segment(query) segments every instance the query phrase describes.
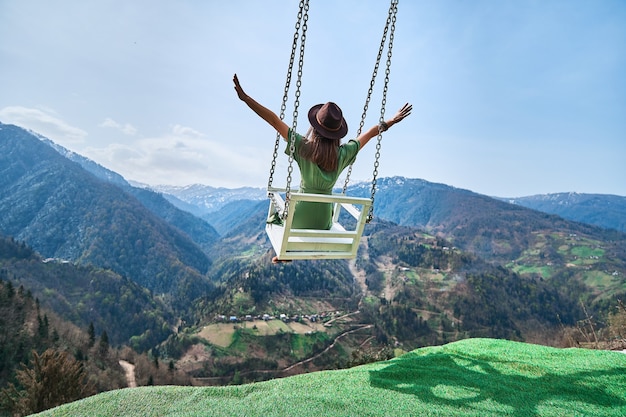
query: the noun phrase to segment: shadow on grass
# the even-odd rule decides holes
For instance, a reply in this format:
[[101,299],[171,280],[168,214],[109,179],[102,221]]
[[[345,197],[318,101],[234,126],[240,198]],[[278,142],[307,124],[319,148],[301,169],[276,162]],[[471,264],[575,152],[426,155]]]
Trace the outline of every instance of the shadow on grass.
[[[626,406],[625,398],[612,393],[622,391],[626,378],[626,368],[620,367],[604,370],[595,370],[562,374],[550,373],[539,367],[526,363],[499,361],[494,359],[482,360],[457,354],[443,353],[424,355],[408,353],[381,369],[369,372],[371,386],[395,391],[416,396],[423,402],[455,409],[460,412],[483,410],[487,413],[492,406],[494,414],[501,413],[503,409],[510,415],[527,417],[543,415],[542,407],[555,407],[553,412],[565,409],[575,413],[578,408],[613,410]],[[505,373],[495,368],[503,369]],[[613,389],[608,388],[613,384]]]

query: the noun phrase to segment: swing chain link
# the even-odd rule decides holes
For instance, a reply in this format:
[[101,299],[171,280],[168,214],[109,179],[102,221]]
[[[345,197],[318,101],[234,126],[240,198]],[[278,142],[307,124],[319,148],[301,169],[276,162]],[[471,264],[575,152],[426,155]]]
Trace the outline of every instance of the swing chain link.
[[[355,137],[359,137],[364,126],[369,105],[374,88],[386,42],[390,25],[393,21],[390,38],[390,44],[395,28],[395,23],[398,0],[392,0],[381,40],[375,64],[369,86],[359,126]],[[376,160],[374,166],[373,182],[375,183],[377,174],[378,162],[380,155],[380,131],[379,134],[379,142],[377,145]],[[342,194],[346,194],[352,171],[353,164],[350,164],[347,171],[346,177],[342,191]],[[387,84],[390,71],[391,50],[390,48],[388,55],[385,84],[385,90]],[[373,204],[371,204],[367,220],[368,224],[373,216]],[[384,120],[384,107],[386,100],[383,96],[383,101],[381,113],[381,121]],[[372,203],[373,203],[375,191],[372,192]],[[374,190],[375,184],[371,190]]]
[[296,86],[293,114],[293,121],[290,135],[289,136],[289,147],[288,170],[286,187],[285,192],[285,203],[282,215],[283,220],[287,218],[289,210],[291,197],[291,185],[293,169],[293,163],[295,152],[295,143],[297,128],[298,109],[299,109],[301,90],[304,58],[308,17],[309,5],[309,0],[302,0],[300,3],[301,7],[304,11],[302,14],[302,31],[300,39],[300,45]]
[[[294,61],[299,37],[304,5],[304,0],[300,1],[300,2],[292,45],[290,58],[282,100],[279,116],[281,120],[284,120],[287,105],[289,89],[290,89]],[[276,137],[268,182],[268,190],[272,187],[273,179],[277,162],[279,146],[280,146],[280,134],[276,131]]]
[[[388,18],[384,29],[375,64],[369,86],[358,129],[356,135],[357,139],[360,135],[365,123],[366,117],[378,72],[379,67],[387,36],[389,25],[389,18]],[[342,194],[346,194],[352,171],[353,164],[350,164],[347,172],[346,177],[342,191]]]
[[[294,118],[294,122],[292,132],[295,132],[297,120],[301,82],[304,50],[304,42],[306,34],[309,5],[309,0],[301,0],[299,4],[299,9],[295,29],[286,79],[279,116],[280,120],[284,120],[286,111],[297,47],[302,28],[302,39],[300,47],[300,51],[296,97],[297,97],[293,114]],[[272,187],[275,172],[276,168],[281,136],[277,131],[276,137],[268,182],[268,195],[277,208],[279,206],[273,192],[269,191]],[[293,160],[293,156],[295,149],[292,141],[290,152],[286,190],[286,196],[284,208],[280,214],[283,219],[287,218],[289,201],[291,177],[293,170],[292,166]]]
[[373,218],[374,205],[377,182],[378,171],[382,138],[382,124],[384,120],[385,111],[391,65],[392,51],[394,38],[395,26],[397,18],[397,12],[398,0],[392,0],[390,7],[385,29],[378,56],[376,71],[378,70],[378,65],[384,48],[388,27],[391,26],[389,33],[389,42],[387,56],[384,85],[381,103],[381,108],[374,166],[371,193],[371,203],[368,214],[366,219],[366,223],[370,223]]

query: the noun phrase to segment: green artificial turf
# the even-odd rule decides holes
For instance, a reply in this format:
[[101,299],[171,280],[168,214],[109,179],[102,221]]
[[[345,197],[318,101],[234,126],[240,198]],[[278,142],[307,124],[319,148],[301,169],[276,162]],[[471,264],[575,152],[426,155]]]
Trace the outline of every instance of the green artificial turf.
[[559,349],[523,343],[490,339],[469,339],[442,346],[418,349],[395,359],[345,370],[319,372],[247,385],[222,387],[142,387],[107,392],[44,412],[37,416],[326,416],[626,416],[626,355],[616,352],[580,349]]

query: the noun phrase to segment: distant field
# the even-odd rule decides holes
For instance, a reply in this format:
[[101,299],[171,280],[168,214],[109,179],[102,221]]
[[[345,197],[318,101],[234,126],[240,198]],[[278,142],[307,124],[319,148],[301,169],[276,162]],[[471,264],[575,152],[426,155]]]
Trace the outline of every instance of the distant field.
[[540,275],[545,278],[549,278],[551,275],[551,268],[548,266],[535,266],[517,265],[512,268],[514,272],[521,274],[531,274],[531,273]]
[[232,342],[232,337],[234,333],[234,325],[230,323],[219,323],[206,326],[200,331],[198,335],[206,340],[210,343],[221,347],[225,347],[229,346]]
[[534,246],[526,250],[515,260],[508,263],[507,267],[520,274],[536,274],[548,279],[561,270],[559,266],[563,265],[574,270],[578,277],[588,285],[607,295],[623,289],[622,278],[618,275],[614,276],[610,266],[606,267],[607,261],[610,265],[611,260],[607,258],[606,250],[602,248],[600,242],[572,234],[554,233],[547,235],[537,232]]
[[307,321],[303,323],[293,322],[285,323],[280,320],[256,320],[252,321],[239,323],[216,323],[205,326],[197,335],[206,340],[210,343],[222,347],[228,347],[232,343],[235,330],[235,326],[252,330],[252,331],[260,336],[274,335],[281,331],[288,333],[306,334],[306,333],[326,330],[322,323],[312,323]]
[[581,349],[559,349],[523,343],[490,339],[469,339],[442,346],[422,348],[391,360],[338,371],[323,371],[239,386],[215,387],[150,387],[130,388],[103,393],[38,414],[39,417],[64,416],[191,416],[262,416],[266,417],[281,416],[315,417],[320,416],[474,416],[478,417],[513,416],[517,417],[536,416],[608,416],[623,417],[626,413],[626,355],[615,352]]

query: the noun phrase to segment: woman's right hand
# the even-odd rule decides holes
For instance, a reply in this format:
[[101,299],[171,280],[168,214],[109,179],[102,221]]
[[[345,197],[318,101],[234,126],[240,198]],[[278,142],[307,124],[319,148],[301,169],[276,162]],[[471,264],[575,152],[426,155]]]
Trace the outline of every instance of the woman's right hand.
[[235,91],[236,91],[239,98],[244,102],[247,97],[247,95],[243,90],[239,82],[237,75],[235,74],[233,78],[234,85]]
[[234,86],[236,92],[239,98],[251,109],[259,116],[268,123],[287,141],[289,126],[285,123],[273,112],[256,101],[245,93],[240,84],[236,73],[233,78]]

